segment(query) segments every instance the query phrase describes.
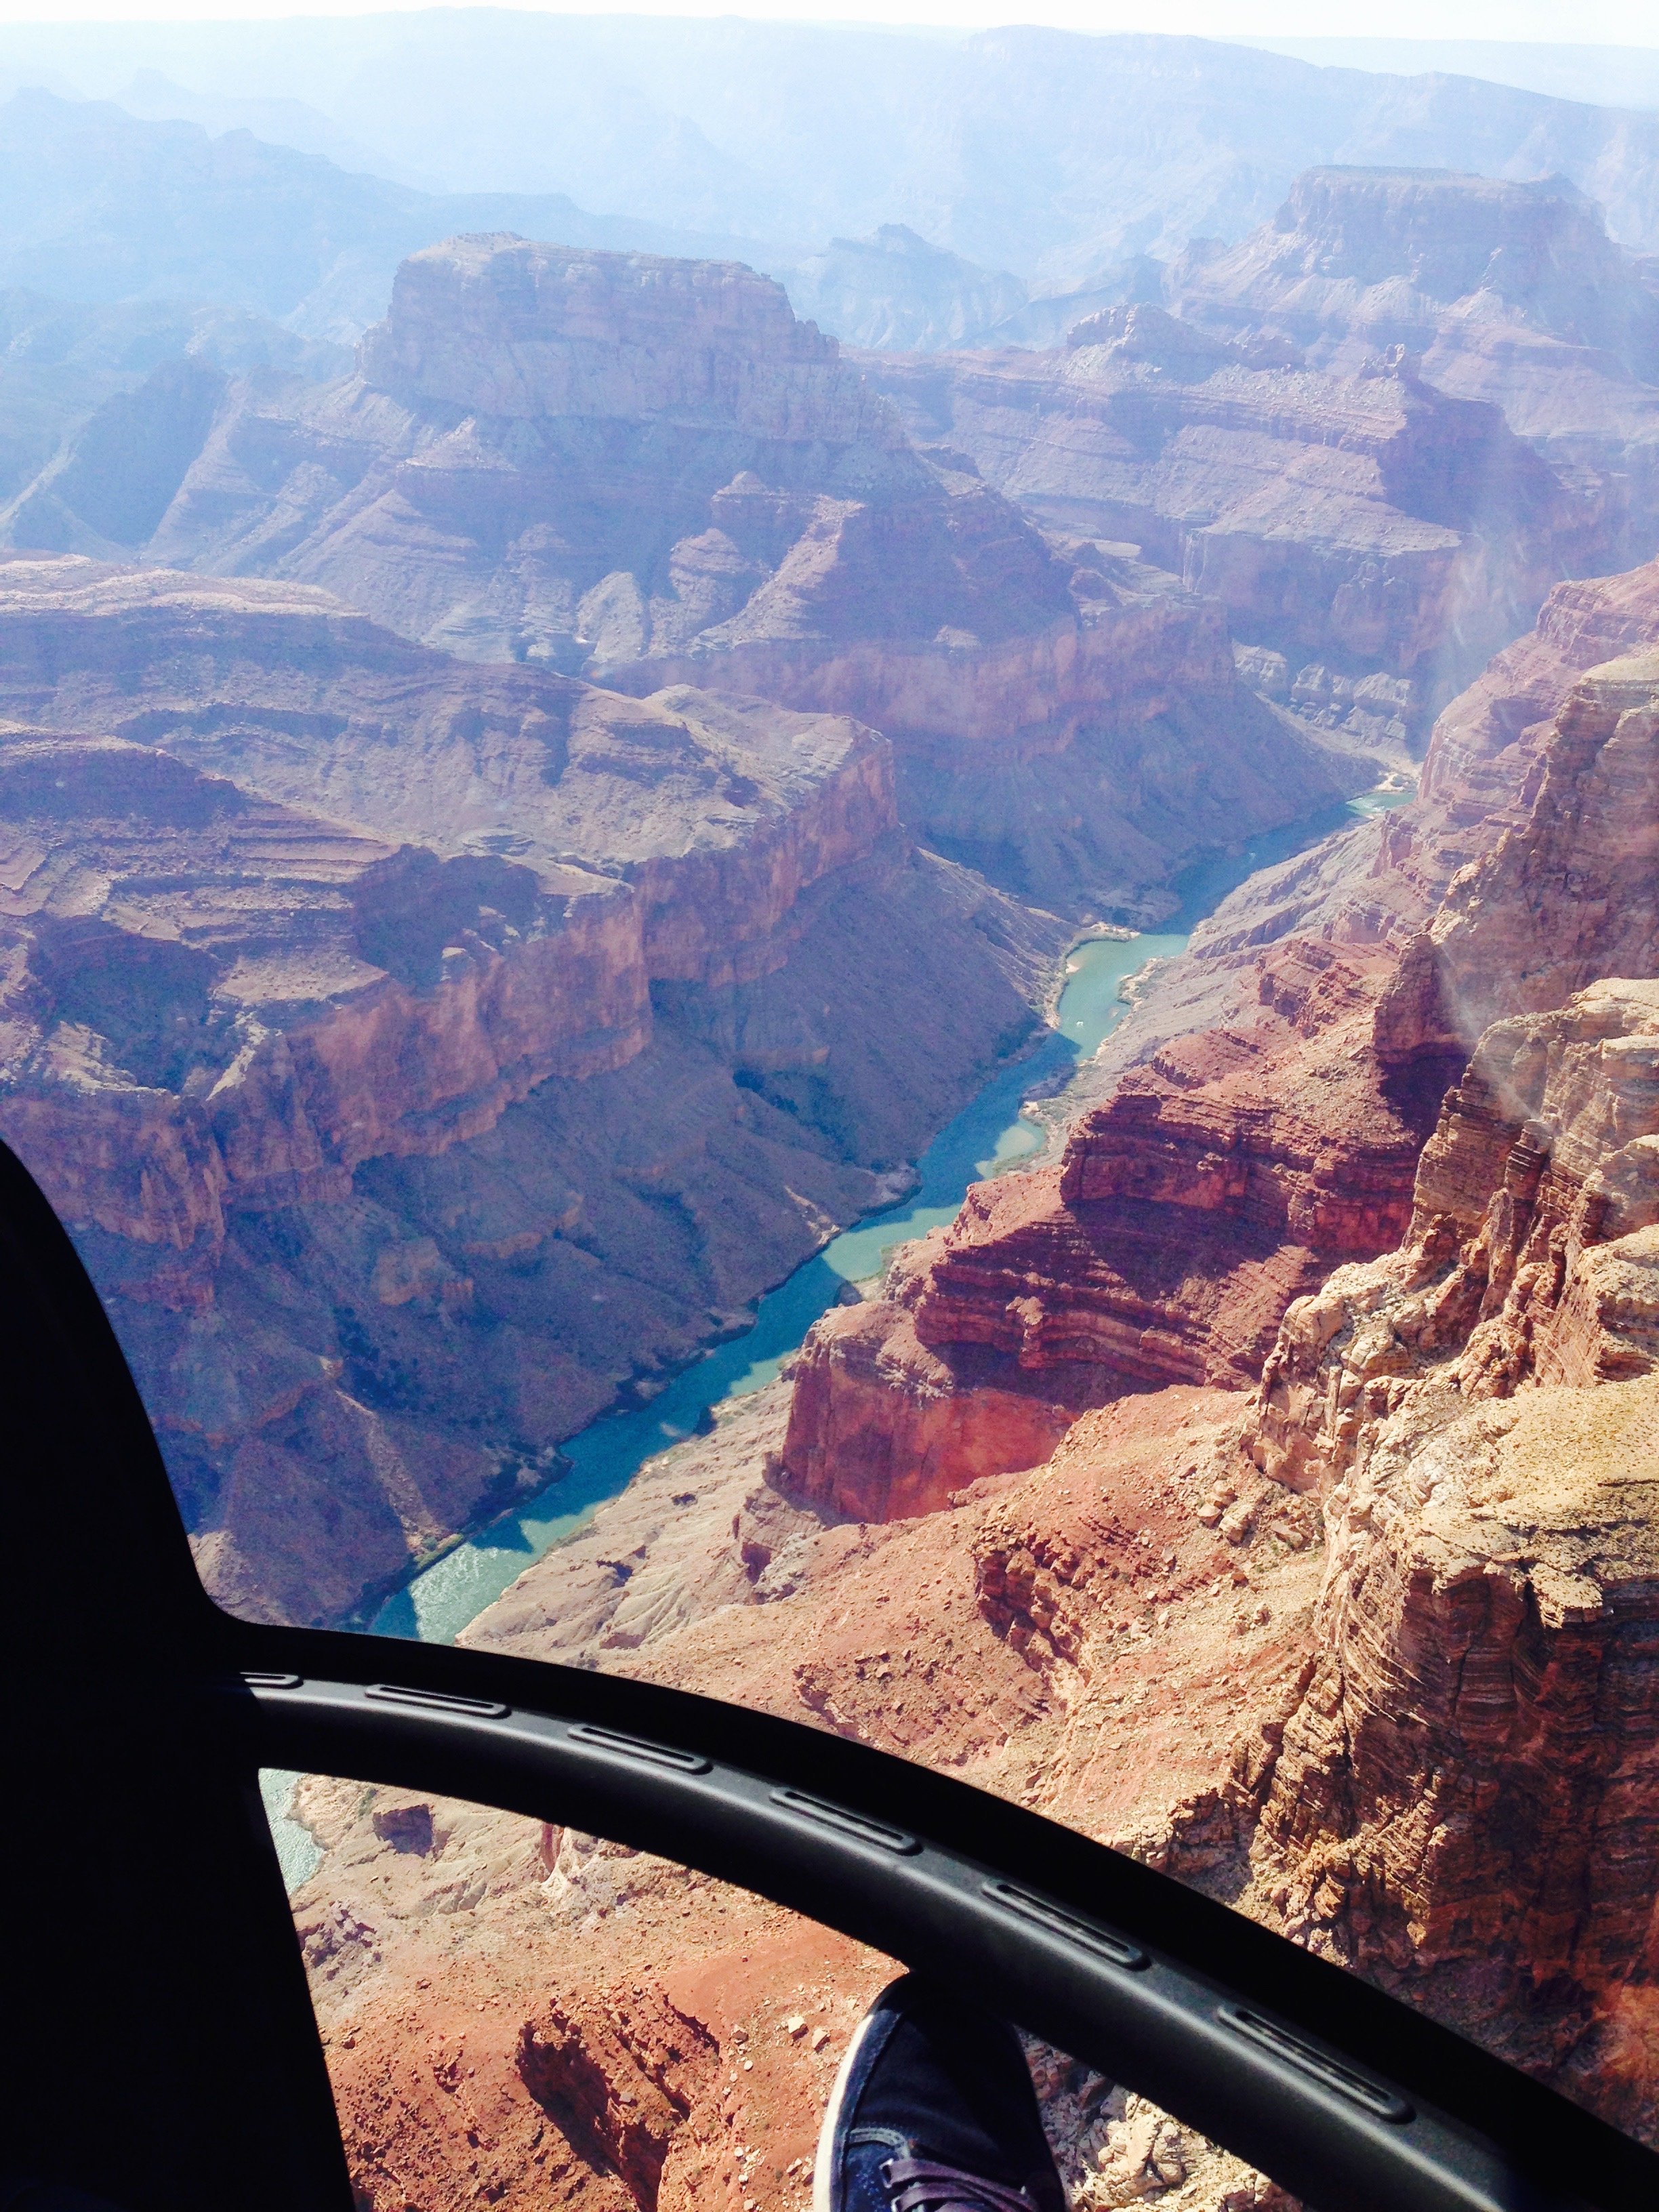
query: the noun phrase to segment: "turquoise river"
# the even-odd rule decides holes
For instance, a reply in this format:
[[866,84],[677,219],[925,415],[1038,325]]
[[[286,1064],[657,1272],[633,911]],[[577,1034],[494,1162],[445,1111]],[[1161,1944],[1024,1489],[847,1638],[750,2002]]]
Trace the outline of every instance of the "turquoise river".
[[690,1436],[721,1401],[765,1387],[846,1284],[878,1276],[891,1249],[953,1218],[970,1182],[1012,1165],[1039,1146],[1042,1133],[1020,1109],[1035,1090],[1091,1055],[1128,1011],[1121,987],[1148,961],[1179,954],[1197,922],[1251,874],[1294,854],[1361,815],[1402,802],[1410,792],[1378,791],[1198,864],[1178,882],[1182,905],[1163,931],[1125,939],[1085,939],[1071,951],[1054,1029],[1029,1054],[999,1070],[971,1103],[935,1139],[918,1162],[919,1182],[906,1200],[845,1231],[758,1302],[753,1326],[684,1368],[648,1405],[602,1417],[560,1446],[565,1466],[541,1492],[499,1517],[421,1572],[386,1600],[370,1625],[375,1632],[447,1643],[548,1548],[582,1527],[599,1504],[621,1492],[647,1460]]

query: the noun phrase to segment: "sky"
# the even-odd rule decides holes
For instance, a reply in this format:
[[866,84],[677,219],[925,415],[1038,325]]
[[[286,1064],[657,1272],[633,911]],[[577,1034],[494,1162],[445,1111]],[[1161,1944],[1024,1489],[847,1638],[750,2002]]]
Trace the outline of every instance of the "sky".
[[[1651,0],[1576,0],[1570,9],[1559,0],[1390,0],[1334,16],[1329,0],[765,0],[737,8],[720,0],[590,0],[583,8],[545,12],[617,15],[741,15],[757,19],[866,21],[975,27],[1012,22],[1040,23],[1081,31],[1161,31],[1224,38],[1324,38],[1347,33],[1397,38],[1480,39],[1659,47],[1659,9]],[[0,0],[0,23],[265,19],[305,15],[346,16],[386,12],[408,0]],[[450,5],[503,4],[503,0],[450,0]]]

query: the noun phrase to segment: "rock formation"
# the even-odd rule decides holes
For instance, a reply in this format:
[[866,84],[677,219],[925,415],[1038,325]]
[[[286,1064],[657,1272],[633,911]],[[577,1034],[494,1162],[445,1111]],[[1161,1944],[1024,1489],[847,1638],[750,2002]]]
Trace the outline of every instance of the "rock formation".
[[1291,1310],[1264,1374],[1246,1449],[1276,1480],[1322,1496],[1327,1556],[1307,1682],[1272,1741],[1243,1755],[1221,1805],[1176,1828],[1177,1856],[1322,1950],[1430,2007],[1651,2140],[1655,2128],[1650,1907],[1659,1856],[1651,1755],[1655,1451],[1659,1424],[1659,982],[1602,980],[1557,1010],[1501,1021],[1487,1032],[1424,1156],[1411,1233],[1396,1255],[1340,1273]]
[[[1233,1469],[1220,1453],[1199,1520],[1238,1538],[1272,1522],[1271,1496],[1313,1507],[1324,1534],[1323,1583],[1290,1695],[1243,1729],[1227,1783],[1194,1791],[1151,1845],[1163,1863],[1436,2011],[1651,2141],[1656,2130],[1649,1920],[1659,1844],[1651,1771],[1652,1508],[1659,1361],[1659,1014],[1644,841],[1654,811],[1645,781],[1659,752],[1659,659],[1650,653],[1596,666],[1571,690],[1531,775],[1532,806],[1455,879],[1428,941],[1481,943],[1485,1003],[1504,1009],[1445,1101],[1416,1175],[1410,1226],[1389,1256],[1345,1267],[1289,1308],[1245,1416]],[[1013,1618],[1062,1656],[1091,1616],[1071,1598],[1078,1549],[1038,1524],[1025,1538]],[[1537,962],[1534,931],[1547,899],[1560,929],[1553,959]],[[1635,981],[1616,977],[1626,954],[1644,963]],[[990,1594],[1007,1607],[1008,1569]]]
[[1167,270],[1164,296],[1178,315],[1223,339],[1279,337],[1303,349],[1312,366],[1352,373],[1371,355],[1402,346],[1429,384],[1457,398],[1496,403],[1514,431],[1578,482],[1594,481],[1601,508],[1603,560],[1645,558],[1655,551],[1654,489],[1659,465],[1659,296],[1649,265],[1609,240],[1601,209],[1559,175],[1534,184],[1419,169],[1320,168],[1299,177],[1276,216],[1236,246],[1199,240]]
[[1441,393],[1399,354],[1331,374],[1310,368],[1288,340],[1247,334],[1235,345],[1147,303],[1109,308],[1077,325],[1058,350],[863,359],[871,380],[894,399],[912,436],[969,454],[986,480],[1051,528],[1124,546],[1225,606],[1250,681],[1320,725],[1398,749],[1418,739],[1439,707],[1533,618],[1551,581],[1595,556],[1598,513],[1514,435],[1496,407]]
[[158,460],[139,488],[137,458],[89,423],[71,454],[17,501],[11,530],[101,556],[126,549],[187,568],[321,585],[405,635],[476,659],[530,662],[645,695],[680,681],[811,712],[851,713],[893,740],[906,825],[1018,894],[1062,911],[1152,910],[1174,863],[1196,848],[1298,816],[1370,779],[1238,681],[1222,613],[1134,564],[1045,538],[966,464],[918,455],[887,404],[769,280],[738,265],[592,252],[484,235],[416,254],[400,270],[388,318],[362,341],[357,375],[319,387],[271,375],[234,385],[157,512]]
[[[153,402],[169,392],[181,371],[191,365],[231,376],[267,367],[320,380],[341,374],[350,364],[348,349],[304,338],[256,313],[219,307],[145,300],[100,307],[10,287],[0,291],[0,530],[11,531],[10,502],[53,464],[89,418],[114,399],[134,397],[157,379],[157,389],[136,408],[112,408],[101,419],[110,432],[149,430]],[[38,533],[50,524],[32,518],[26,532],[32,544],[50,549],[52,539]],[[180,455],[167,494],[169,499],[189,453]]]
[[872,1519],[937,1507],[967,1480],[1018,1466],[1047,1449],[1079,1411],[1122,1393],[1183,1381],[1243,1385],[1257,1374],[1285,1308],[1345,1256],[1372,1256],[1395,1243],[1410,1218],[1418,1153],[1473,1042],[1468,1018],[1559,1000],[1609,967],[1653,968],[1650,664],[1616,661],[1573,689],[1578,671],[1642,639],[1659,640],[1659,567],[1623,578],[1558,587],[1534,636],[1500,658],[1438,721],[1418,801],[1270,874],[1217,914],[1122,1034],[1113,1079],[1073,1121],[1057,1162],[974,1188],[955,1224],[898,1255],[878,1302],[825,1315],[804,1346],[781,1479],[798,1494]]
[[1409,951],[1378,1032],[1388,1050],[1410,1050],[1427,1036],[1468,1043],[1495,1017],[1511,1009],[1547,1009],[1608,970],[1643,975],[1659,967],[1659,902],[1655,873],[1659,832],[1659,768],[1655,757],[1654,693],[1659,656],[1650,649],[1600,666],[1572,693],[1539,761],[1530,817],[1508,830],[1479,868],[1455,882],[1427,933]]
[[873,1520],[938,1506],[965,1480],[1042,1457],[1079,1412],[1124,1392],[1176,1382],[1246,1383],[1258,1370],[1285,1302],[1327,1273],[1339,1255],[1386,1249],[1408,1219],[1413,1170],[1439,1096],[1431,1085],[1389,1085],[1370,1042],[1376,998],[1392,963],[1377,951],[1340,956],[1297,939],[1262,961],[1256,1018],[1248,1029],[1212,1030],[1169,1042],[1073,1128],[1060,1166],[975,1186],[956,1222],[899,1255],[877,1304],[832,1312],[816,1325],[803,1352],[781,1478],[795,1493]]
[[76,1232],[138,1373],[216,1593],[252,1610],[337,1619],[520,1480],[538,1486],[556,1440],[738,1318],[751,1299],[868,1206],[1035,1021],[1030,1004],[1059,933],[896,835],[887,745],[860,726],[677,690],[637,702],[536,669],[481,669],[405,643],[313,590],[104,568],[78,559],[0,566],[0,782],[6,984],[1,1126]]
[[850,345],[924,351],[985,342],[987,335],[1027,305],[1027,287],[1007,271],[985,269],[931,243],[903,223],[884,223],[867,237],[832,239],[828,247],[780,274],[796,313]]

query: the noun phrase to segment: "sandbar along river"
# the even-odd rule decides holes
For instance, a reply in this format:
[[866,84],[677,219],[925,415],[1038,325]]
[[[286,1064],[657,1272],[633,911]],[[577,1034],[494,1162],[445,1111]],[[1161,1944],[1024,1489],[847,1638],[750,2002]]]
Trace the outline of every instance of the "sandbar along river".
[[1162,931],[1127,939],[1087,939],[1073,948],[1053,1029],[1031,1053],[1000,1070],[932,1143],[918,1163],[920,1182],[908,1200],[844,1231],[758,1302],[754,1326],[686,1366],[647,1406],[601,1417],[560,1446],[567,1467],[545,1489],[434,1563],[386,1601],[370,1625],[374,1632],[437,1642],[450,1642],[547,1549],[585,1524],[598,1504],[621,1492],[646,1461],[695,1432],[702,1416],[722,1401],[765,1387],[848,1282],[863,1282],[882,1273],[889,1250],[954,1218],[969,1183],[1013,1164],[1041,1145],[1042,1133],[1019,1110],[1035,1088],[1091,1055],[1128,1012],[1121,986],[1149,961],[1180,954],[1195,925],[1250,875],[1297,852],[1360,816],[1405,801],[1412,792],[1378,791],[1253,840],[1237,851],[1199,863],[1177,881],[1182,905]]

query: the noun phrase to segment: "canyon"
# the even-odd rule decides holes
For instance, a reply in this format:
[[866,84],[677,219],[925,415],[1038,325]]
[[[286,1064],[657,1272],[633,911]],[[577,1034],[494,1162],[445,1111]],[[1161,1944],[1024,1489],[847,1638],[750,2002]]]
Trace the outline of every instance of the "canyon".
[[[321,586],[404,635],[475,660],[541,665],[640,695],[683,682],[800,711],[854,714],[894,744],[901,819],[916,836],[1028,901],[1070,915],[1168,911],[1167,879],[1184,856],[1316,809],[1376,780],[1374,763],[1241,684],[1223,611],[1141,563],[1043,532],[972,471],[918,453],[887,403],[812,325],[796,321],[781,287],[742,266],[586,252],[489,235],[453,240],[402,265],[387,319],[362,339],[356,375],[319,384],[266,373],[231,383],[208,421],[172,438],[179,471],[163,512],[124,494],[106,437],[98,467],[77,458],[101,433],[95,416],[58,465],[13,503],[12,543]],[[88,501],[95,484],[99,518],[143,511],[147,534],[121,544],[104,535]]]
[[315,590],[108,568],[73,557],[0,564],[7,969],[3,1130],[76,1234],[142,1383],[215,1594],[261,1615],[339,1620],[515,1486],[540,1486],[558,1439],[745,1319],[748,1302],[890,1191],[927,1137],[1027,1036],[1060,931],[901,836],[886,742],[860,725],[672,690],[640,702],[536,669],[483,670],[403,642]]
[[[1602,780],[1620,771],[1605,710],[1577,702],[1574,675],[1632,646],[1659,642],[1659,563],[1616,580],[1558,586],[1533,635],[1501,656],[1437,723],[1416,800],[1256,879],[1199,928],[1186,961],[1158,981],[1124,1035],[1125,1066],[1107,1046],[1098,1105],[1079,1101],[1058,1160],[976,1188],[957,1221],[900,1255],[875,1301],[824,1316],[805,1346],[784,1463],[802,1493],[882,1520],[900,1468],[915,1498],[939,1504],[963,1479],[1023,1465],[1082,1411],[1128,1389],[1196,1382],[1241,1388],[1258,1374],[1285,1307],[1343,1261],[1386,1250],[1409,1223],[1419,1152],[1480,1030],[1523,989],[1544,1004],[1589,982],[1602,961],[1644,974],[1653,959],[1646,789],[1617,793]],[[1599,825],[1609,890],[1601,904],[1568,896],[1556,843],[1586,819]],[[1531,927],[1550,948],[1547,966],[1522,933]]]
[[[1266,116],[1251,150],[1141,144],[1208,49],[1099,40],[1147,110],[1124,142],[989,205],[975,165],[864,210],[839,155],[803,198],[816,226],[763,253],[754,179],[781,160],[771,116],[741,181],[702,128],[654,136],[663,85],[616,112],[676,230],[537,192],[422,192],[264,143],[27,89],[0,113],[10,276],[30,283],[73,183],[81,301],[0,295],[0,1127],[72,1231],[141,1386],[210,1595],[258,1620],[449,1634],[476,1648],[679,1685],[941,1765],[1166,1870],[1419,2004],[1656,2144],[1652,1514],[1659,1336],[1659,301],[1647,124],[1436,78],[1404,93],[1256,55],[1237,79],[1317,100],[1326,120]],[[362,2206],[808,2212],[817,2110],[887,1960],[688,1872],[565,1826],[315,1775],[294,1787],[295,1915]],[[1297,2212],[1279,2190],[1140,2100],[1035,2044],[1028,2053],[1074,2212]],[[1079,43],[1013,32],[930,46],[941,82],[1029,81]],[[1054,1033],[1067,973],[1122,951],[1123,1018],[1079,1049]],[[249,211],[242,279],[173,297],[236,206]],[[441,1616],[415,1601],[498,1537],[501,1572]],[[603,1467],[608,1412],[670,1448]],[[1290,854],[1205,912],[1265,832]],[[185,193],[176,238],[155,228],[155,192]]]
[[[611,1668],[743,1700],[932,1762],[1033,1804],[1218,1895],[1430,2009],[1651,2142],[1656,2114],[1648,1919],[1659,1843],[1651,1790],[1652,1506],[1659,1342],[1659,1005],[1648,833],[1659,788],[1659,567],[1556,591],[1538,624],[1440,718],[1420,798],[1250,882],[1154,977],[1087,1079],[1098,1087],[1052,1164],[975,1189],[954,1227],[898,1254],[878,1297],[825,1316],[790,1375],[658,1461],[465,1632],[480,1647]],[[469,2093],[547,2152],[540,2166],[489,2166],[509,2203],[562,2202],[595,2123],[536,2098],[543,2010],[571,2049],[556,1932],[574,1920],[619,1967],[618,1991],[702,2053],[651,2185],[627,2184],[634,2203],[797,2203],[822,2085],[799,2037],[834,2052],[884,1966],[749,1905],[741,1939],[696,1879],[562,1830],[309,1781],[295,1806],[327,1848],[295,1911],[331,1958],[314,1982],[351,2139],[386,2142],[385,2112],[433,2101],[447,2054],[419,2042],[407,1976],[441,1996],[466,2035]],[[1279,2206],[1281,2197],[1171,2121],[1039,2050],[1031,2062],[1079,2203]],[[1162,1329],[1110,1315],[1100,1276],[1160,1214],[1188,1269]],[[443,2203],[485,2173],[477,2148],[441,2125],[423,2185]],[[593,2014],[574,2037],[599,2071],[615,2028]],[[1385,1119],[1403,1070],[1419,1138]],[[359,2157],[371,2203],[409,2185]],[[1322,1172],[1299,1118],[1324,1097]],[[401,1821],[420,1829],[418,1864],[383,1843]],[[1107,1224],[1088,1244],[1056,1225],[1066,1212]]]

